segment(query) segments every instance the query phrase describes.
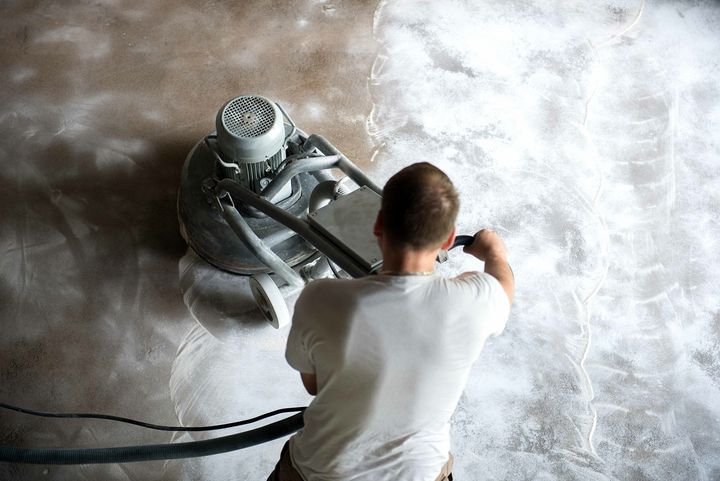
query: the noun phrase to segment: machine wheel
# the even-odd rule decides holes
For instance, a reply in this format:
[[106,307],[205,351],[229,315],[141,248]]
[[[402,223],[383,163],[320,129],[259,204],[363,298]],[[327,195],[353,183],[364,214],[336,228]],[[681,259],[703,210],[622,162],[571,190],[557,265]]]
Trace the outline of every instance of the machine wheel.
[[268,274],[262,273],[251,276],[250,281],[251,292],[259,308],[268,322],[275,328],[278,329],[290,324],[290,314],[286,303],[278,287]]

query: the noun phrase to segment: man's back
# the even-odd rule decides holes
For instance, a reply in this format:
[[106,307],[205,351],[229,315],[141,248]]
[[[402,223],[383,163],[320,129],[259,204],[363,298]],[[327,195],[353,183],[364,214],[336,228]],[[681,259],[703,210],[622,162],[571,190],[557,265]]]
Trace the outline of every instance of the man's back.
[[440,469],[448,461],[449,441],[449,421],[463,390],[472,364],[478,356],[487,337],[502,331],[509,311],[508,298],[497,280],[488,274],[472,273],[454,279],[417,275],[381,275],[351,280],[320,280],[308,285],[297,302],[286,355],[289,363],[300,372],[316,373],[318,394],[305,413],[305,428],[291,439],[290,450],[295,466],[306,480],[380,481],[389,480],[434,481]]

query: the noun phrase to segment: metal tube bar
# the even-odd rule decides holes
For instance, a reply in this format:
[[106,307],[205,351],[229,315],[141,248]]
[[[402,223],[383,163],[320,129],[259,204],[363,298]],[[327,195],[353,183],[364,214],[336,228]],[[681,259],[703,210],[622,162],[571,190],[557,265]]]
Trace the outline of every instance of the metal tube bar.
[[241,201],[259,210],[295,232],[334,262],[353,277],[362,277],[370,274],[365,268],[349,255],[340,249],[332,242],[316,231],[305,221],[288,213],[262,197],[250,191],[231,179],[224,179],[219,181],[215,189],[216,194],[220,195],[224,190]]
[[311,148],[314,147],[318,148],[321,152],[327,156],[339,156],[339,161],[336,167],[343,171],[347,175],[360,186],[366,186],[382,196],[382,189],[377,185],[360,169],[325,138],[317,134],[312,134],[307,139],[305,143],[309,143]]
[[292,129],[290,133],[286,135],[285,139],[285,143],[297,132],[297,128],[293,120],[292,119],[278,102],[275,104],[281,112],[282,114],[288,122]]
[[298,174],[313,171],[335,167],[339,160],[339,156],[333,156],[295,159],[288,161],[278,175],[262,190],[260,194],[264,199],[269,200],[273,198],[282,188],[288,182]]
[[314,171],[310,174],[320,183],[327,181],[337,181],[333,175],[328,171],[330,170],[322,170],[318,171]]
[[239,166],[235,163],[231,163],[225,162],[214,147],[210,144],[209,139],[212,138],[217,138],[209,135],[204,138],[204,143],[214,156],[217,161],[224,167],[234,169],[240,175],[240,171]]
[[322,157],[294,159],[286,161],[284,167],[276,177],[261,191],[260,195],[267,200],[272,199],[282,188],[287,182],[300,173],[312,172],[318,181],[334,180],[327,170],[334,168],[338,168],[360,186],[366,186],[382,196],[382,189],[376,184],[359,168],[343,154],[323,137],[314,133],[305,142],[305,152],[309,153],[312,149],[316,148],[326,156]]
[[[227,223],[248,249],[255,256],[275,273],[287,282],[290,286],[301,287],[305,284],[301,277],[286,263],[265,244],[253,231],[245,220],[233,206],[221,206],[222,213]],[[218,199],[218,204],[222,203]]]

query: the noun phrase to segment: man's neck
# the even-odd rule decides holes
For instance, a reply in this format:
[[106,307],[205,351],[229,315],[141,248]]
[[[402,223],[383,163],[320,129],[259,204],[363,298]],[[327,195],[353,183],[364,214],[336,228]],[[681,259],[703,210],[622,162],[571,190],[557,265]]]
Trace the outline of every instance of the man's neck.
[[433,251],[423,251],[404,250],[400,251],[388,251],[384,252],[383,266],[380,272],[405,273],[424,273],[433,272],[435,267],[437,252]]

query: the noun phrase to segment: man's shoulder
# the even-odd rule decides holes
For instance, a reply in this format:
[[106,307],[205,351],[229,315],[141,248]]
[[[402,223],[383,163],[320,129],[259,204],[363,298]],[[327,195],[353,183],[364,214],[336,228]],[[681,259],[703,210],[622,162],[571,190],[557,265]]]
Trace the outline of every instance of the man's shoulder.
[[446,278],[446,282],[456,291],[466,291],[469,293],[477,294],[479,292],[484,290],[487,286],[488,281],[485,273],[476,271],[467,271],[469,272],[464,272],[454,277]]
[[507,297],[498,280],[489,273],[474,271],[466,272],[448,280],[460,291],[470,295],[474,302],[492,302],[498,300],[503,300],[507,302]]
[[461,274],[451,279],[451,280],[459,285],[472,285],[484,288],[490,288],[497,280],[491,275],[487,273],[478,271],[469,271]]
[[321,278],[313,280],[306,285],[298,298],[298,302],[304,302],[331,301],[340,297],[351,296],[358,291],[358,288],[361,284],[359,279],[347,279]]
[[499,281],[495,277],[488,273],[480,272],[468,272],[460,275],[453,279],[461,288],[473,309],[478,313],[482,312],[484,318],[490,321],[486,326],[491,334],[499,334],[503,329],[508,318],[510,306],[508,297]]
[[306,293],[312,294],[346,289],[352,285],[357,283],[358,279],[348,279],[326,278],[320,278],[318,279],[314,279],[305,286],[303,290],[303,294]]
[[358,288],[358,279],[341,279],[324,278],[314,280],[307,284],[299,296],[294,306],[293,325],[304,326],[312,326],[313,331],[321,328],[325,323],[336,324],[342,323],[342,319],[357,305],[362,289]]

